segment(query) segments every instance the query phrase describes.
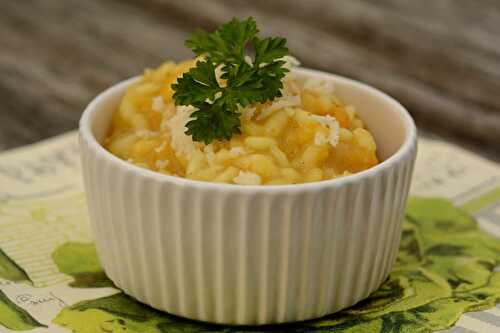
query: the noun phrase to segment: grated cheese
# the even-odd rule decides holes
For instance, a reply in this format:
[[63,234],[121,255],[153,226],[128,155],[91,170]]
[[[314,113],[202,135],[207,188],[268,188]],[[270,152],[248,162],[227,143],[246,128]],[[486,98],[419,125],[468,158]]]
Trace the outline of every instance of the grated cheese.
[[155,163],[155,167],[158,169],[162,169],[166,168],[169,164],[169,160],[157,160]]
[[165,128],[169,130],[171,135],[171,147],[176,153],[181,154],[188,157],[196,148],[191,136],[185,134],[186,129],[187,131],[186,125],[191,119],[191,115],[194,111],[194,108],[191,106],[177,106],[176,108],[177,110],[175,115],[171,118],[162,123],[162,129]]
[[221,77],[223,73],[222,74],[222,69],[223,65],[221,64],[215,68],[215,72],[216,80],[219,86],[222,87],[226,87],[227,83],[226,80],[222,79]]
[[246,55],[245,54],[244,60],[248,65],[253,66],[253,62],[250,56]]
[[289,55],[287,55],[283,57],[279,60],[285,61],[284,67],[290,70],[294,68],[300,66],[300,64],[301,64],[299,60],[293,56]]
[[256,108],[254,107],[243,107],[245,108],[240,107],[238,111],[244,119],[249,120],[253,117],[256,111]]
[[334,90],[334,85],[331,81],[314,78],[308,78],[305,82],[303,86],[304,89],[316,91],[326,95],[330,95],[333,94]]
[[314,141],[315,145],[323,145],[327,143],[328,142],[327,138],[323,133],[319,132],[318,131],[315,135]]
[[213,163],[215,159],[215,155],[214,151],[213,146],[212,144],[209,144],[204,147],[204,152],[208,162],[210,165],[213,164]]
[[237,157],[244,155],[246,152],[244,148],[242,147],[234,147],[230,149],[229,153],[234,156]]
[[234,183],[242,185],[257,185],[261,184],[261,178],[258,174],[251,172],[240,171],[238,175],[233,180]]
[[152,99],[152,110],[156,112],[162,112],[165,107],[165,104],[162,96],[157,96]]
[[321,124],[325,125],[329,130],[328,142],[334,147],[338,144],[339,138],[340,127],[338,121],[334,118],[329,115],[324,116],[312,115],[311,116],[312,118]]
[[261,120],[267,118],[275,112],[281,109],[283,109],[291,107],[296,107],[301,105],[301,100],[300,96],[296,95],[298,96],[286,96],[280,97],[275,99],[270,106],[263,108],[263,109],[257,118],[257,120]]
[[159,153],[163,151],[167,146],[167,142],[165,141],[163,141],[160,146],[157,147],[153,150],[157,153]]
[[146,129],[142,129],[137,131],[136,130],[136,135],[141,138],[149,138],[153,137],[157,135],[157,133]]

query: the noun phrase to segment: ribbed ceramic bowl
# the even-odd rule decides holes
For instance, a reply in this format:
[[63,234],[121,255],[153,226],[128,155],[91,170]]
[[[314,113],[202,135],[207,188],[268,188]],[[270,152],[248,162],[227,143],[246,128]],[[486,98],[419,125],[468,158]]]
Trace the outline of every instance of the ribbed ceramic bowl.
[[400,237],[400,226],[409,188],[416,151],[416,129],[408,113],[399,103],[376,89],[352,80],[321,72],[302,69],[296,72],[302,76],[315,76],[334,81],[337,96],[346,103],[354,105],[374,136],[378,146],[378,154],[383,162],[373,168],[345,178],[306,184],[270,186],[244,186],[203,182],[168,176],[137,167],[112,155],[101,146],[109,127],[112,114],[117,108],[124,92],[134,79],[117,84],[101,94],[90,103],[80,120],[80,144],[84,176],[92,227],[100,259],[109,278],[126,293],[155,308],[181,316],[204,321],[231,324],[266,324],[299,321],[324,316],[352,305],[374,292],[387,277],[396,258]]

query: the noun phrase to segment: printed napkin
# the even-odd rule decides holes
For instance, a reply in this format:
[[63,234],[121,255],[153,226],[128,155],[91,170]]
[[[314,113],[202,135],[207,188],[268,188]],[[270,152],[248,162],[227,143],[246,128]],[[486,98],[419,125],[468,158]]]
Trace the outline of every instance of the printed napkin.
[[259,327],[236,327],[213,325],[191,321],[163,313],[140,303],[120,292],[105,275],[99,263],[88,226],[88,218],[80,174],[76,132],[70,133],[46,141],[0,154],[0,332],[7,332],[129,332],[318,332],[421,332],[484,333],[500,331],[500,296],[500,166],[451,145],[428,139],[420,139],[418,155],[411,196],[406,210],[399,256],[393,271],[386,282],[367,299],[344,311],[316,320],[294,324]]

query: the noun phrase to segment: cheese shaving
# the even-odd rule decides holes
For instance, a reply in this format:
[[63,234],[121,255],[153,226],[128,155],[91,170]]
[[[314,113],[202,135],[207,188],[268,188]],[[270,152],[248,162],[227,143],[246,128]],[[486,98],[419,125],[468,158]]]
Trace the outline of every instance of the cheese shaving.
[[162,96],[157,96],[152,99],[152,110],[156,112],[162,112],[165,107],[165,104]]
[[324,116],[312,115],[310,116],[319,123],[326,126],[329,130],[328,142],[334,147],[338,144],[339,138],[340,127],[338,121],[334,118],[329,115]]
[[333,94],[334,90],[334,84],[330,81],[311,77],[306,80],[303,86],[304,89],[311,90],[327,95],[329,95]]
[[162,152],[167,146],[167,142],[165,141],[164,141],[160,144],[161,145],[155,148],[154,149],[155,152],[158,153]]
[[244,148],[242,147],[234,147],[230,149],[229,153],[234,156],[237,157],[244,155],[246,152]]
[[258,174],[251,172],[240,171],[238,175],[233,180],[234,183],[242,185],[257,185],[261,184],[261,178]]
[[177,106],[177,111],[175,115],[171,118],[162,123],[162,129],[165,128],[169,130],[171,135],[171,147],[176,153],[181,154],[188,157],[196,148],[191,136],[185,134],[186,129],[187,131],[186,125],[191,119],[191,114],[194,112],[194,108],[190,106]]
[[246,55],[245,54],[244,60],[248,65],[253,66],[253,62],[250,56]]
[[318,131],[315,135],[314,141],[315,145],[323,145],[327,143],[328,142],[327,138],[323,133],[319,132]]
[[290,55],[287,55],[283,57],[279,60],[285,61],[284,67],[290,70],[301,65],[300,61],[296,58]]
[[169,164],[169,160],[157,160],[155,163],[155,167],[158,169],[162,169],[166,168]]
[[213,146],[212,144],[209,144],[204,147],[204,152],[206,157],[209,164],[213,164],[213,163],[215,159],[215,155],[214,151]]
[[275,99],[270,106],[263,108],[263,109],[257,118],[257,120],[262,120],[267,118],[275,112],[281,109],[283,109],[291,107],[296,107],[301,105],[301,100],[300,96],[296,95],[298,96],[285,96],[278,98]]
[[240,112],[242,118],[246,120],[250,120],[254,115],[256,111],[256,108],[254,107],[246,107],[242,108],[240,107],[238,111]]
[[141,129],[136,132],[136,135],[141,138],[149,138],[153,137],[157,135],[157,133],[146,129]]

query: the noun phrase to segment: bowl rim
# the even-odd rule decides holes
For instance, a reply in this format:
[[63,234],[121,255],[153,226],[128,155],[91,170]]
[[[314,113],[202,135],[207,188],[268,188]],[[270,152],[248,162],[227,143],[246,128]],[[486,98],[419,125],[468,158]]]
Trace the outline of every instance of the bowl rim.
[[405,140],[396,152],[380,163],[370,168],[344,177],[308,183],[272,185],[246,185],[219,183],[195,180],[163,174],[152,170],[140,167],[119,158],[104,148],[97,140],[92,132],[91,125],[100,104],[127,86],[138,80],[140,76],[136,76],[122,81],[108,88],[95,97],[86,107],[79,121],[79,136],[91,149],[98,156],[107,160],[119,168],[128,170],[139,176],[163,183],[171,183],[203,190],[222,190],[236,192],[286,192],[310,190],[320,190],[326,188],[339,187],[371,178],[379,174],[384,170],[393,166],[402,160],[407,159],[417,145],[417,131],[414,121],[404,106],[389,95],[365,83],[338,75],[313,69],[297,68],[294,72],[301,74],[318,76],[358,87],[387,101],[394,107],[404,124],[406,132]]

